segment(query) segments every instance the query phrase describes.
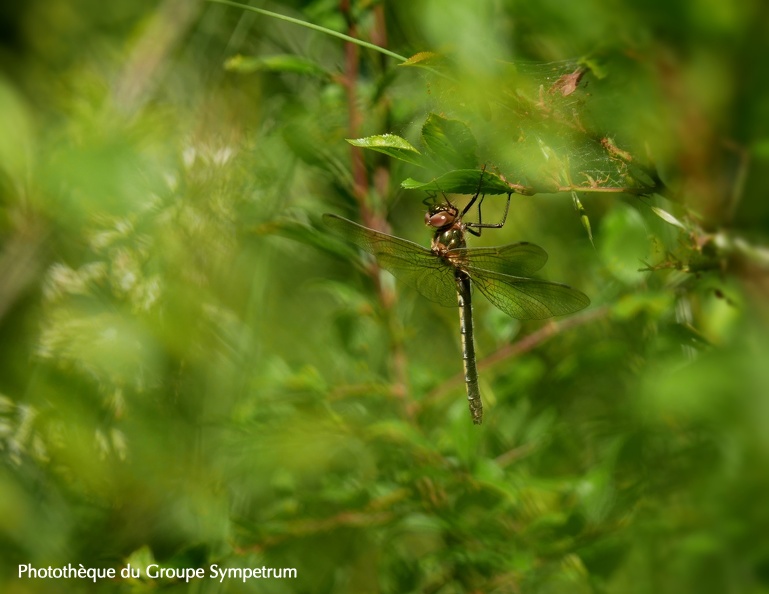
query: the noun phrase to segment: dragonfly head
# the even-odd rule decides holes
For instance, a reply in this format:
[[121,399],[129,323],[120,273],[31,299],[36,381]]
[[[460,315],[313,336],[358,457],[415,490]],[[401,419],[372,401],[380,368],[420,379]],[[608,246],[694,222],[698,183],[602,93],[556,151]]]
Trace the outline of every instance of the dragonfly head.
[[435,205],[431,205],[425,215],[425,223],[426,225],[435,229],[441,229],[453,225],[459,216],[459,212],[457,208],[449,204],[439,204]]

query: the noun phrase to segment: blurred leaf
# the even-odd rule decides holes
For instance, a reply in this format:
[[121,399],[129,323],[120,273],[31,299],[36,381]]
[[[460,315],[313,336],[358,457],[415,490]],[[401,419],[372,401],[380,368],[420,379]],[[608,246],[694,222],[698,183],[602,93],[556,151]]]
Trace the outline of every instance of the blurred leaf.
[[136,570],[140,571],[140,578],[134,578],[132,575],[127,581],[135,586],[135,587],[144,582],[148,581],[145,574],[145,571],[148,566],[157,562],[150,547],[145,545],[134,551],[125,559],[125,567],[130,566],[131,570],[136,571]]
[[0,136],[0,166],[17,184],[22,184],[30,172],[34,147],[30,115],[22,97],[16,91],[4,78],[0,76],[0,128],[3,132]]
[[612,305],[612,313],[620,319],[629,319],[641,313],[647,313],[656,318],[662,316],[665,312],[670,311],[674,301],[674,296],[667,293],[657,293],[647,292],[638,294],[633,293],[624,295]]
[[427,154],[443,167],[452,168],[466,168],[478,166],[478,144],[471,130],[464,122],[444,118],[432,112],[427,118],[422,128],[421,137]]
[[664,209],[658,207],[652,206],[651,209],[656,215],[666,222],[679,228],[687,232],[686,226],[682,223],[675,217]]
[[761,138],[755,142],[752,148],[753,154],[758,158],[764,160],[769,160],[769,138]]
[[642,218],[636,210],[626,205],[618,205],[604,219],[599,236],[599,252],[604,263],[615,277],[628,284],[639,284],[646,274],[639,271],[649,254],[649,248],[648,235]]
[[588,522],[595,526],[606,520],[616,502],[616,491],[610,476],[610,468],[604,467],[597,467],[590,474],[582,477],[576,486],[576,492],[579,498],[583,513]]
[[680,344],[701,349],[712,346],[709,340],[700,332],[689,324],[678,323],[669,325],[664,328],[669,335],[677,340]]
[[235,55],[226,61],[224,66],[226,70],[242,73],[251,73],[259,71],[284,72],[315,76],[326,79],[331,79],[331,74],[314,61],[307,58],[288,54],[290,55],[276,55],[264,57]]

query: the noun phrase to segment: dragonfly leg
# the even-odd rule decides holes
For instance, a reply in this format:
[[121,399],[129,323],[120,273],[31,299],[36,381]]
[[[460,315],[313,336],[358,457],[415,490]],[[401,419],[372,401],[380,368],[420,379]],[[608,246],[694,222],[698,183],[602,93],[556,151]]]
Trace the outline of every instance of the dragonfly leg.
[[[476,192],[471,199],[462,212],[460,218],[464,217],[464,215],[468,212],[475,202],[481,193],[482,184],[483,176],[485,172],[486,165],[484,164],[481,171],[481,175],[479,179],[479,183]],[[479,205],[479,217],[480,215],[480,203]],[[483,200],[483,197],[481,197],[481,204]]]
[[477,236],[481,236],[481,230],[485,228],[500,228],[504,226],[508,215],[511,198],[512,193],[508,193],[507,198],[506,207],[501,221],[497,223],[482,223],[481,207],[485,194],[482,198],[478,206],[479,212],[479,221],[476,223],[467,223],[467,230]]

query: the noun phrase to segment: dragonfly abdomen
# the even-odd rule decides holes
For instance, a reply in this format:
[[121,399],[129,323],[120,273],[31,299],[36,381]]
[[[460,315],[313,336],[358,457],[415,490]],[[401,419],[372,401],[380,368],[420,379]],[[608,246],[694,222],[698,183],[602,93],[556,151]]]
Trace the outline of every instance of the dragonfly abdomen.
[[469,407],[474,424],[482,424],[483,409],[480,392],[474,345],[473,323],[471,295],[471,285],[469,276],[463,271],[456,269],[455,274],[460,321],[460,328],[466,389]]

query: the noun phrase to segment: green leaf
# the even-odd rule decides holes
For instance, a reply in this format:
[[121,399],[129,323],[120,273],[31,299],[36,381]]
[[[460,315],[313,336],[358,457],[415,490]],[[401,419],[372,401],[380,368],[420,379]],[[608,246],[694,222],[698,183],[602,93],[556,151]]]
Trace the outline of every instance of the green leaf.
[[494,195],[511,193],[515,190],[496,174],[478,169],[458,169],[442,175],[430,181],[424,182],[409,178],[400,183],[403,188],[447,193],[466,194],[473,194],[477,193]]
[[386,134],[356,139],[347,139],[347,141],[354,146],[371,149],[382,153],[394,158],[423,167],[425,166],[425,161],[420,152],[407,141],[401,137],[393,134]]
[[299,56],[291,55],[277,55],[266,57],[236,55],[231,57],[224,64],[225,70],[242,73],[251,73],[259,71],[285,72],[315,76],[322,78],[330,78],[330,73],[313,61]]
[[435,160],[450,167],[465,168],[475,167],[478,163],[477,151],[478,144],[471,130],[464,122],[444,118],[431,112],[422,128],[422,139],[427,153]]

